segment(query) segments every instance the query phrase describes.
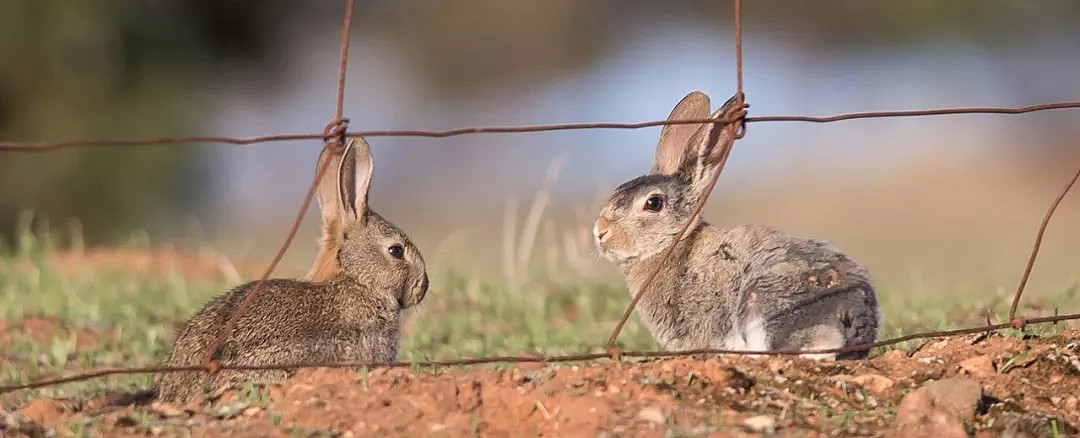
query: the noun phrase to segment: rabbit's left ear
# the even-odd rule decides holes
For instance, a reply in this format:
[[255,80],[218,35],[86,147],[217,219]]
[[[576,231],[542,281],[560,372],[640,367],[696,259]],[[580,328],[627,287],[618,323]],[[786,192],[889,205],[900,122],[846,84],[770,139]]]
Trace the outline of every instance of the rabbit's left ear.
[[[700,125],[683,124],[665,125],[661,132],[656,149],[653,166],[651,170],[652,174],[672,175],[679,171],[686,162],[686,151],[689,147],[689,141]],[[699,91],[693,91],[680,100],[667,117],[667,121],[703,119],[708,117],[710,101],[707,95]]]
[[339,189],[341,205],[348,220],[366,222],[368,206],[368,196],[373,170],[373,161],[368,143],[363,138],[352,138],[346,144],[339,172]]
[[[699,191],[704,188],[717,170],[719,164],[732,146],[737,135],[742,122],[738,121],[730,123],[708,123],[701,125],[690,139],[681,171],[687,172],[692,185]],[[719,119],[738,101],[733,97],[711,115],[711,119]]]
[[338,186],[340,165],[343,151],[341,147],[330,146],[323,149],[317,161],[316,173],[321,175],[318,185],[317,195],[322,221],[318,248],[314,262],[305,279],[312,281],[322,281],[330,278],[337,271],[337,254],[341,245],[343,225],[342,219],[343,209],[340,202]]

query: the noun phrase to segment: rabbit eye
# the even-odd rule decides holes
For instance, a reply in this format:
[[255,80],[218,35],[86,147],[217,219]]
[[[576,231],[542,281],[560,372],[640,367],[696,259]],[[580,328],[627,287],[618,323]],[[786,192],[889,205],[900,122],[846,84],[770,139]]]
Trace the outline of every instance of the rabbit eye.
[[396,244],[389,247],[388,250],[389,254],[395,258],[402,259],[404,255],[404,250],[402,246]]
[[644,209],[649,211],[658,212],[662,210],[664,204],[662,198],[658,195],[653,195],[646,200],[644,205]]

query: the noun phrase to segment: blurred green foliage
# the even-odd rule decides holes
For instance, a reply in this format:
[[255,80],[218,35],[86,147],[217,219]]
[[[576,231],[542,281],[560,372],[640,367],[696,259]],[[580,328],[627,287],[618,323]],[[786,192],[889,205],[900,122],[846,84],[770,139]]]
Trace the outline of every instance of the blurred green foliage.
[[[186,277],[178,267],[162,276],[134,269],[97,269],[77,271],[62,268],[52,257],[65,248],[55,240],[55,233],[31,233],[26,215],[22,215],[14,244],[0,246],[0,328],[6,324],[7,345],[0,352],[0,386],[99,367],[156,365],[166,358],[178,328],[208,300],[234,286],[223,279]],[[409,311],[402,340],[401,360],[426,360],[536,353],[552,355],[599,351],[630,299],[621,281],[592,281],[571,275],[559,275],[549,266],[538,263],[531,281],[515,287],[502,278],[467,275],[448,268],[433,270],[430,293],[416,310]],[[878,288],[884,322],[879,340],[917,331],[979,326],[989,317],[1001,322],[1008,314],[1009,300],[985,290],[959,286],[942,291],[911,291],[885,283]],[[127,375],[0,395],[0,409],[11,409],[37,397],[84,397],[102,389],[135,389],[150,386],[150,375]],[[1075,302],[1079,286],[1074,282],[1028,292],[1021,313],[1032,317],[1059,313],[1056,304]],[[635,314],[621,333],[619,345],[627,350],[656,349],[657,345]],[[18,328],[24,318],[47,321],[62,329],[43,339]],[[1057,332],[1075,324],[1030,326],[1031,333]],[[884,348],[913,348],[926,341],[919,340]],[[153,251],[136,243],[123,249],[130,251]]]
[[[0,138],[43,141],[85,138],[163,136],[193,133],[203,121],[198,119],[213,90],[207,76],[215,70],[239,62],[246,66],[271,64],[277,32],[269,31],[289,12],[286,1],[165,0],[156,2],[99,0],[76,1],[52,0],[13,0],[0,3]],[[44,154],[0,153],[0,237],[9,235],[18,210],[29,209],[55,221],[78,217],[91,242],[109,239],[132,228],[148,228],[195,207],[208,176],[205,153],[199,149],[179,145],[134,149],[71,150]]]

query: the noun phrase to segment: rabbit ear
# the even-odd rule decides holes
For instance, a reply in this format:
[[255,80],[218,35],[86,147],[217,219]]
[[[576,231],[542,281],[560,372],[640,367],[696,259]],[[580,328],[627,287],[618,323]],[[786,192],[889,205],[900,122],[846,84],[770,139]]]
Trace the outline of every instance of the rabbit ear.
[[318,183],[317,195],[322,221],[318,247],[313,264],[306,276],[309,281],[321,281],[329,279],[337,270],[337,253],[340,248],[343,235],[343,224],[342,219],[343,209],[339,201],[338,188],[338,172],[344,150],[341,146],[331,146],[323,149],[318,159],[316,172],[322,174]]
[[316,173],[321,173],[316,195],[324,227],[329,224],[337,224],[341,222],[342,207],[339,200],[338,189],[338,176],[344,149],[339,146],[330,146],[322,150],[318,159]]
[[373,168],[373,161],[368,143],[363,138],[352,138],[346,144],[339,171],[339,199],[347,220],[365,222],[367,217],[367,202]]
[[[690,139],[700,125],[686,124],[680,125],[665,125],[662,129],[655,153],[654,165],[650,173],[657,174],[675,174],[683,165]],[[710,105],[710,99],[705,93],[694,91],[687,95],[676,105],[667,118],[668,121],[702,119],[707,118]]]
[[[689,179],[696,190],[701,191],[712,177],[723,157],[727,155],[738,133],[740,121],[732,123],[706,123],[700,126],[690,139],[682,171],[688,172]],[[719,119],[738,101],[733,97],[709,117],[712,119]]]

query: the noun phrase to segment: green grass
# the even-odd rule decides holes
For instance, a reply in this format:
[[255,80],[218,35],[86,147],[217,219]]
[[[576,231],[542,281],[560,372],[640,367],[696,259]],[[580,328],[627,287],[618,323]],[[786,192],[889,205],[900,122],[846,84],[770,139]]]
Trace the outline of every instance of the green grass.
[[[48,254],[56,249],[47,235],[35,235],[24,229],[14,244],[0,244],[0,319],[11,322],[30,316],[48,316],[77,328],[90,328],[106,339],[92,348],[76,349],[78,338],[75,330],[62,330],[46,342],[37,342],[13,330],[0,331],[0,340],[8,336],[8,345],[0,344],[0,384],[9,384],[101,367],[155,365],[167,355],[176,327],[211,297],[233,286],[222,281],[190,282],[177,273],[156,276],[130,272],[96,272],[86,275],[61,275],[48,263]],[[623,284],[615,280],[587,280],[559,275],[546,275],[541,265],[527,278],[512,287],[499,278],[475,278],[447,269],[432,272],[431,292],[420,307],[409,315],[402,350],[403,360],[419,360],[531,353],[556,354],[599,350],[629,300]],[[885,285],[879,287],[884,320],[881,338],[914,331],[948,328],[985,322],[985,307],[992,307],[998,321],[1002,321],[1009,304],[997,294],[983,300],[977,288],[944,294],[919,294],[923,299]],[[150,383],[149,375],[119,376],[0,396],[0,402],[8,408],[34,397],[85,395],[98,390],[146,388]],[[655,349],[656,344],[634,316],[619,339],[626,349]],[[1033,295],[1042,303],[1071,304],[1078,288],[1074,283],[1055,290]]]
[[[76,328],[86,328],[109,340],[89,349],[76,350],[77,330],[61,330],[47,343],[36,342],[20,331],[8,329],[12,339],[9,346],[0,345],[0,384],[22,382],[100,367],[157,365],[167,356],[176,329],[207,300],[233,286],[222,281],[189,281],[177,272],[160,277],[132,272],[94,272],[89,275],[62,275],[49,264],[49,253],[56,250],[49,237],[38,237],[24,229],[13,246],[0,243],[0,319],[10,322],[41,316],[52,318]],[[555,354],[585,351],[599,351],[628,301],[626,291],[618,284],[572,284],[533,280],[514,289],[447,271],[434,276],[430,292],[422,305],[407,315],[406,335],[403,340],[402,359],[415,360],[529,353]],[[21,400],[38,396],[63,396],[88,393],[102,389],[131,389],[148,387],[149,375],[112,377],[19,394]],[[624,348],[656,348],[656,344],[636,321],[629,323],[619,341]],[[135,242],[134,247],[144,247],[145,243]],[[0,401],[16,402],[9,397]]]

